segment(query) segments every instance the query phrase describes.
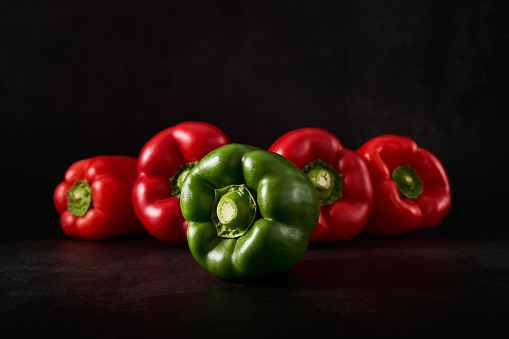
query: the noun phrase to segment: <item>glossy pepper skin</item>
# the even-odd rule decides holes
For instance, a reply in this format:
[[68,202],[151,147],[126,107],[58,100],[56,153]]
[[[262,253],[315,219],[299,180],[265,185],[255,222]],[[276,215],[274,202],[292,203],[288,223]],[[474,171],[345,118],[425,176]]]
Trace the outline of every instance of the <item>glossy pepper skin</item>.
[[320,128],[310,127],[290,131],[279,138],[270,146],[269,150],[281,154],[310,175],[315,186],[320,191],[324,188],[316,178],[317,169],[322,170],[328,176],[323,179],[332,180],[331,184],[337,186],[337,193],[331,199],[331,194],[322,195],[320,216],[317,226],[311,235],[310,242],[320,241],[329,242],[336,242],[348,240],[361,232],[368,218],[373,202],[373,190],[368,169],[362,158],[354,151],[343,146],[335,135],[328,131]]
[[[430,151],[419,147],[415,141],[405,136],[387,134],[375,137],[369,140],[357,150],[358,154],[365,159],[369,169],[374,189],[374,202],[372,210],[363,232],[368,235],[381,236],[395,235],[413,231],[419,231],[436,225],[447,213],[451,204],[451,196],[448,178],[442,164]],[[403,169],[403,174],[398,176],[396,172]]]
[[183,243],[187,242],[186,234],[187,222],[182,215],[180,207],[180,189],[186,174],[195,163],[212,150],[228,143],[228,139],[219,128],[211,124],[204,122],[186,121],[162,130],[146,142],[141,151],[138,158],[138,176],[134,184],[132,192],[132,199],[135,212],[144,227],[151,235],[160,240],[171,243]]
[[64,180],[56,186],[53,196],[53,202],[60,216],[60,224],[64,233],[70,237],[91,240],[99,240],[117,236],[132,234],[144,231],[133,210],[130,193],[134,182],[137,176],[137,158],[125,156],[98,156],[93,158],[81,160],[74,163],[66,170]]
[[[212,151],[199,162],[189,173],[182,188],[181,204],[183,215],[189,223],[187,234],[189,247],[194,257],[200,265],[216,276],[223,279],[249,279],[267,277],[277,275],[291,268],[301,257],[307,248],[310,236],[316,225],[319,214],[319,204],[317,195],[309,178],[290,161],[278,154],[247,145],[239,144],[229,144]],[[237,201],[241,195],[245,199],[242,204]]]

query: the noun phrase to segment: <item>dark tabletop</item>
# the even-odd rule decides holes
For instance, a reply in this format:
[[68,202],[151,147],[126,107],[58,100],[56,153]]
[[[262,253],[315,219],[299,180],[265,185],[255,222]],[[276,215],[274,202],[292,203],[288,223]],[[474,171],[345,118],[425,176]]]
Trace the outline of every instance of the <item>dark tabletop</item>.
[[269,337],[305,334],[321,337],[392,337],[419,338],[455,335],[474,337],[494,333],[505,326],[509,301],[509,238],[507,232],[483,232],[482,217],[447,217],[442,223],[432,229],[418,233],[384,238],[374,238],[361,235],[339,244],[313,243],[295,266],[280,276],[259,281],[225,281],[217,278],[197,264],[186,245],[171,245],[146,235],[142,235],[94,242],[71,239],[64,236],[29,238],[17,237],[1,241],[0,274],[0,333],[7,333],[9,337],[34,337],[44,335],[62,335],[66,337],[216,337]]

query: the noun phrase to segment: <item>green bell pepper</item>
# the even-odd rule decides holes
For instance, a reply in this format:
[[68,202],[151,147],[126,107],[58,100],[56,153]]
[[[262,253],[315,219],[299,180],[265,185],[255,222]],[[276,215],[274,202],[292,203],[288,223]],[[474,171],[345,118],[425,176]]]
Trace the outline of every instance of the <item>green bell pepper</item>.
[[200,160],[188,174],[183,184],[180,203],[183,216],[188,221],[187,238],[191,253],[200,265],[216,276],[223,279],[246,279],[273,276],[288,270],[300,259],[307,248],[311,234],[317,224],[320,211],[320,203],[316,192],[308,176],[291,162],[279,154],[243,144],[229,144],[215,149]]

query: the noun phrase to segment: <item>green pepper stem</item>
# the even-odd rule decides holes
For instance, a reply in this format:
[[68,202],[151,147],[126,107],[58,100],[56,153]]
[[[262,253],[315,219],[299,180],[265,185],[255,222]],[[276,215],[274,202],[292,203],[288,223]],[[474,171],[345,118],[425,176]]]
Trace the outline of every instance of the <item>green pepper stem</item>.
[[342,197],[342,175],[337,172],[332,166],[318,159],[305,166],[303,170],[311,180],[316,190],[317,190],[321,205],[329,204]]
[[407,165],[403,165],[405,166],[400,166],[394,169],[392,173],[392,178],[395,182],[399,193],[403,196],[411,199],[415,199],[422,193],[423,187],[423,183],[417,174],[417,170]]
[[257,212],[257,205],[253,197],[245,185],[231,185],[220,189],[215,189],[215,197],[212,208],[211,218],[215,225],[219,237],[230,238],[240,237],[246,233],[253,223]]
[[187,163],[179,167],[177,171],[175,173],[170,179],[171,186],[172,190],[172,195],[176,197],[180,197],[183,184],[187,175],[196,164],[196,162],[190,162],[192,163]]
[[71,213],[82,218],[90,208],[92,204],[92,200],[91,189],[90,185],[87,181],[77,180],[73,185],[66,193],[67,197],[67,210]]

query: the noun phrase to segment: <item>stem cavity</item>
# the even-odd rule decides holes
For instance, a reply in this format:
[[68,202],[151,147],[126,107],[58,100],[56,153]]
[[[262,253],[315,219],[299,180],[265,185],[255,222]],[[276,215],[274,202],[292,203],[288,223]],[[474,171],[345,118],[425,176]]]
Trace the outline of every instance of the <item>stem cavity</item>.
[[196,162],[192,162],[181,166],[179,168],[175,173],[170,179],[171,187],[173,196],[180,198],[181,192],[182,187],[184,182],[187,175],[196,164]]
[[77,216],[81,217],[85,215],[90,208],[92,204],[92,198],[90,185],[87,181],[77,180],[73,185],[66,193],[67,197],[67,208],[69,212]]
[[403,165],[405,166],[400,166],[394,169],[392,173],[392,178],[395,182],[399,193],[403,196],[411,199],[415,199],[422,193],[423,187],[423,183],[420,179],[418,175],[416,170],[408,165]]
[[211,218],[216,228],[219,237],[230,238],[234,238],[242,236],[249,230],[255,219],[258,207],[255,200],[250,192],[244,184],[240,185],[230,185],[220,189],[215,189],[215,198],[212,205],[212,211]]
[[342,179],[343,175],[339,174],[332,166],[318,159],[305,166],[303,170],[311,180],[316,190],[317,190],[321,205],[326,205],[331,203],[342,197]]

